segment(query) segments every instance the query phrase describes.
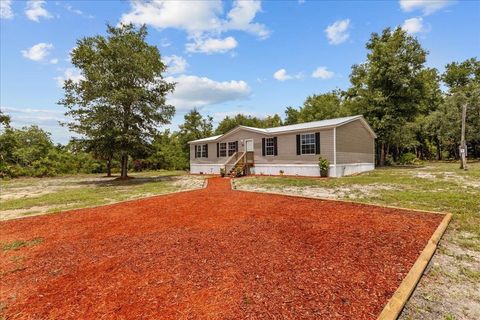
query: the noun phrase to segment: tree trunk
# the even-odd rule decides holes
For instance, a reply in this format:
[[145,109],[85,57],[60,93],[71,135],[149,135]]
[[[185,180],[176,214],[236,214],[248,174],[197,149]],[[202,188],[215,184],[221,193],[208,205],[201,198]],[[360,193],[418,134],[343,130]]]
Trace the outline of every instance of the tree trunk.
[[466,119],[467,105],[465,104],[463,105],[462,114],[462,120],[461,135],[460,152],[461,162],[460,169],[468,170],[467,165],[467,158],[466,160],[467,155],[467,151],[465,139],[465,133]]
[[381,142],[380,147],[380,155],[379,164],[380,166],[384,166],[385,164],[385,143],[383,142]]
[[441,145],[439,139],[436,139],[436,143],[437,151],[437,160],[442,160],[442,154]]
[[128,155],[124,154],[121,159],[121,177],[122,179],[126,179],[128,176],[127,177],[128,163]]
[[111,173],[111,167],[112,157],[108,157],[107,160],[106,165],[107,177],[111,177],[112,176]]

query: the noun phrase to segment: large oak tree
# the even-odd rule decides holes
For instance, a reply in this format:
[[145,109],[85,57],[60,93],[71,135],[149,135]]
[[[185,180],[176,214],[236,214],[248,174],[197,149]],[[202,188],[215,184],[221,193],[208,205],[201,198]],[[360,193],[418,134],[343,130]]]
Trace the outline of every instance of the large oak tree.
[[117,27],[107,25],[107,36],[99,35],[78,40],[71,54],[72,64],[81,71],[82,80],[75,82],[69,79],[64,83],[65,96],[59,103],[69,109],[66,114],[74,120],[67,124],[71,130],[78,133],[98,147],[105,146],[105,150],[95,150],[109,157],[113,151],[121,157],[121,178],[127,178],[128,158],[139,149],[157,133],[158,126],[169,123],[174,114],[174,107],[166,103],[166,95],[174,90],[174,84],[166,82],[162,76],[167,66],[162,62],[158,47],[146,43],[147,30],[145,26],[137,28],[130,24]]
[[395,142],[400,130],[409,122],[413,121],[417,115],[421,112],[428,89],[425,82],[426,74],[430,72],[424,67],[427,53],[421,46],[417,39],[408,34],[400,28],[393,30],[386,28],[381,34],[373,33],[366,45],[368,52],[366,62],[353,66],[350,78],[352,86],[348,91],[349,102],[353,112],[364,115],[377,133],[378,137],[377,141],[380,152],[379,163],[383,165],[389,150],[389,146]]

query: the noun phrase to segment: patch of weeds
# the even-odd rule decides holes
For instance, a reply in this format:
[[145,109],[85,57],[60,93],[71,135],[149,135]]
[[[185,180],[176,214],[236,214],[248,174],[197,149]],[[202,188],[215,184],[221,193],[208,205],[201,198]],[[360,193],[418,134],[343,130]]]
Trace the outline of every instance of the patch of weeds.
[[464,248],[476,251],[480,251],[480,243],[478,240],[466,239],[464,240],[459,240],[458,239],[457,244]]
[[467,254],[464,254],[460,255],[456,255],[454,256],[456,260],[461,261],[470,262],[474,262],[477,260],[474,257]]
[[8,243],[4,243],[2,246],[2,251],[16,250],[22,247],[29,247],[37,245],[43,242],[45,240],[42,238],[35,238],[33,239],[28,241],[22,240],[16,240]]
[[480,271],[474,271],[462,266],[462,267],[459,268],[460,274],[461,274],[471,280],[477,282],[475,281],[480,281]]
[[432,278],[437,278],[442,272],[441,268],[442,267],[434,265],[436,266],[434,266],[430,269],[429,276],[434,277]]
[[428,301],[433,302],[435,302],[437,300],[435,296],[433,294],[427,293],[423,295],[423,298]]
[[446,316],[445,314],[444,320],[455,320],[455,317],[453,315],[449,314],[447,314]]

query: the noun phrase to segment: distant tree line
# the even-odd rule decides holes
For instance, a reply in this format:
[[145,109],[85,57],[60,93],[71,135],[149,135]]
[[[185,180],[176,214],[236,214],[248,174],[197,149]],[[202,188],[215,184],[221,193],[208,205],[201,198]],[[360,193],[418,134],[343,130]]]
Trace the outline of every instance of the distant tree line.
[[15,130],[9,124],[10,116],[0,113],[0,119],[3,128],[0,134],[0,175],[5,176],[33,175],[38,176],[83,172],[87,173],[120,171],[122,178],[127,178],[127,170],[166,169],[187,169],[189,164],[189,141],[227,132],[239,125],[264,128],[362,114],[379,136],[376,142],[377,164],[386,165],[405,162],[405,159],[439,160],[459,158],[459,151],[462,107],[467,107],[466,130],[468,158],[480,158],[480,63],[476,57],[464,61],[447,64],[443,73],[425,66],[427,53],[416,39],[399,28],[393,30],[386,28],[381,34],[373,33],[366,45],[368,52],[365,63],[352,66],[349,88],[308,96],[302,106],[286,106],[284,120],[277,114],[261,118],[240,114],[225,117],[214,129],[212,116],[204,116],[195,108],[186,114],[177,131],[157,131],[158,127],[169,123],[175,111],[174,106],[166,105],[166,95],[174,90],[175,84],[164,82],[162,75],[166,70],[157,48],[146,43],[147,30],[144,26],[138,29],[131,25],[116,27],[108,26],[107,37],[99,36],[80,39],[72,53],[72,62],[82,73],[84,79],[78,82],[66,81],[64,86],[65,96],[59,103],[67,108],[67,113],[73,120],[65,125],[81,136],[64,146],[53,144],[48,133],[35,126]]

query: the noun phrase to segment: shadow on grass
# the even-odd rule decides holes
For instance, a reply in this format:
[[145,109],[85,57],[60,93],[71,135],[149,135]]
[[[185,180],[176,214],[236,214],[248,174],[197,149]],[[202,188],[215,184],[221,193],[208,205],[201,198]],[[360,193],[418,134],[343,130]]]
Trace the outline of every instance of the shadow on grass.
[[140,185],[148,183],[161,182],[169,182],[173,181],[181,175],[170,175],[168,176],[142,177],[143,176],[137,177],[131,176],[126,179],[119,179],[119,177],[112,177],[104,180],[86,181],[79,181],[75,184],[82,185],[94,185],[100,187],[125,186],[129,186]]

